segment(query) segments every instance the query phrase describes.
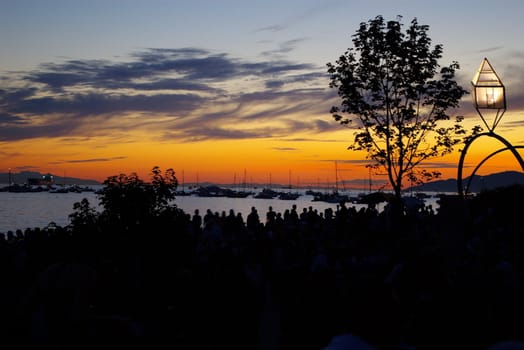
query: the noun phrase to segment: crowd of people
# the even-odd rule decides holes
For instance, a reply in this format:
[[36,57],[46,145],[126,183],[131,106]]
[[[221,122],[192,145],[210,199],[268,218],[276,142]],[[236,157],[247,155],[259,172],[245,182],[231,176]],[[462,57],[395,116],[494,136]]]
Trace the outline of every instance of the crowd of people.
[[428,206],[395,217],[388,206],[380,213],[373,205],[360,209],[342,203],[336,208],[319,212],[312,207],[298,209],[294,203],[281,214],[269,207],[263,213],[253,207],[246,218],[234,211],[182,213],[172,228],[150,225],[130,232],[118,233],[50,225],[44,228],[29,228],[0,234],[0,250],[2,285],[0,289],[1,329],[5,336],[17,335],[45,344],[66,346],[69,339],[107,337],[129,339],[138,336],[164,336],[169,345],[194,349],[464,349],[488,349],[510,342],[522,346],[524,327],[520,320],[524,310],[523,276],[524,268],[522,226],[511,222],[499,222],[497,208],[487,207],[473,213],[443,202],[437,212]]

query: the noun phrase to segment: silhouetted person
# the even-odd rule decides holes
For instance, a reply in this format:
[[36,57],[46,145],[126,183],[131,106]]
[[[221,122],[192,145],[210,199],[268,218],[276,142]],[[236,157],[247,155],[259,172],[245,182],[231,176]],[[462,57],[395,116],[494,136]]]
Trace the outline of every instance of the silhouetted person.
[[195,209],[194,214],[192,218],[193,229],[195,230],[195,233],[199,233],[202,228],[202,217],[200,214],[198,209]]
[[246,223],[247,227],[250,231],[254,232],[258,229],[260,224],[260,220],[257,209],[254,207],[252,207],[250,212],[247,217],[247,221]]

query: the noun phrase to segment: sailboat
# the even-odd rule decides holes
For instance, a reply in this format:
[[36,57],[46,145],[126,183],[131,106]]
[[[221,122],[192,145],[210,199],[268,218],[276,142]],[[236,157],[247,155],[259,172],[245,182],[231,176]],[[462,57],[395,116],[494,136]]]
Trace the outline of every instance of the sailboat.
[[335,162],[335,182],[334,189],[332,192],[328,193],[318,193],[314,196],[313,201],[321,201],[329,203],[344,203],[349,202],[349,197],[346,195],[340,194],[338,190],[338,168],[336,160]]
[[[226,193],[226,197],[235,198],[245,198],[251,194],[253,193],[246,191],[245,186],[246,188],[246,172],[244,169],[244,189],[242,190],[235,190],[229,189]],[[236,172],[234,175],[234,187],[236,187]]]
[[269,187],[264,188],[258,193],[254,196],[254,198],[263,199],[272,199],[278,196],[279,194],[280,193],[271,189],[271,174],[269,174]]
[[289,171],[289,185],[288,187],[289,191],[287,192],[282,192],[278,195],[278,199],[285,200],[296,200],[301,195],[297,192],[293,193],[291,191],[292,187],[291,182],[291,171]]
[[191,192],[186,192],[185,189],[184,171],[185,170],[182,170],[182,190],[178,191],[175,191],[175,195],[178,196],[189,196],[193,193]]

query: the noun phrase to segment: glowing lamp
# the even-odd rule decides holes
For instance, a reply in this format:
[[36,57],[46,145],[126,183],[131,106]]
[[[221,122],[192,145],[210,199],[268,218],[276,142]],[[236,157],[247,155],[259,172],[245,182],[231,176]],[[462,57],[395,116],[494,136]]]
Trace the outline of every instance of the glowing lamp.
[[[476,134],[466,140],[464,147],[461,151],[458,168],[457,181],[458,193],[463,198],[467,193],[472,179],[479,166],[492,156],[502,151],[508,150],[512,152],[524,172],[524,160],[515,148],[524,148],[524,146],[514,146],[504,138],[494,132],[494,130],[506,110],[505,88],[500,79],[487,59],[485,57],[472,81],[473,89],[473,97],[475,107],[489,131]],[[462,176],[464,161],[467,151],[473,141],[482,136],[488,136],[496,139],[502,143],[506,147],[492,153],[479,163],[471,175],[468,184],[465,188],[462,185]],[[487,112],[491,111],[495,115],[492,127],[488,125],[481,111]]]
[[[488,58],[484,58],[472,81],[473,89],[473,96],[475,108],[490,131],[493,131],[500,120],[506,109],[505,87],[487,59]],[[488,109],[495,110],[495,116],[492,127],[488,125],[481,112],[480,109]]]

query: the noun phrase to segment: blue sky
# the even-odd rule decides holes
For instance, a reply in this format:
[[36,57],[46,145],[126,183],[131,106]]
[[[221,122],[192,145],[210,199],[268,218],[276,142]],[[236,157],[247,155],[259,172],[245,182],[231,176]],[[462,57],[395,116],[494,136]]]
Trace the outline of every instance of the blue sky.
[[502,61],[495,58],[518,54],[521,49],[521,36],[524,32],[524,4],[519,0],[484,1],[434,1],[380,0],[350,1],[346,0],[230,1],[194,0],[190,1],[144,0],[1,0],[0,5],[0,45],[2,49],[1,71],[32,67],[42,63],[65,59],[117,59],[148,48],[175,48],[194,47],[229,54],[235,57],[255,59],[265,55],[279,55],[304,62],[322,64],[334,59],[350,44],[349,37],[357,28],[359,23],[380,15],[392,19],[397,15],[402,15],[405,22],[417,16],[420,23],[429,24],[434,42],[443,44],[446,56],[468,64],[477,64],[487,52],[500,67]]
[[[443,44],[442,67],[458,60],[461,66],[457,78],[466,88],[483,58],[487,57],[507,87],[508,102],[514,116],[501,127],[518,130],[524,119],[524,50],[522,38],[524,34],[524,2],[518,0],[480,1],[296,0],[263,1],[159,0],[0,0],[0,141],[21,142],[43,137],[76,144],[102,137],[105,144],[114,145],[133,142],[132,130],[156,134],[159,139],[186,142],[212,140],[309,140],[339,142],[344,150],[348,142],[329,134],[340,128],[328,114],[335,95],[327,86],[326,63],[335,61],[351,44],[351,38],[360,24],[380,15],[390,20],[401,14],[406,27],[415,16],[419,23],[430,25],[429,35],[434,44]],[[93,157],[63,154],[61,162],[92,162]],[[291,153],[307,146],[267,145],[279,153]],[[0,152],[0,163],[19,155],[5,147]],[[115,153],[99,160],[123,159],[131,155]],[[471,105],[467,103],[464,111],[471,113]],[[28,163],[27,168],[38,168],[36,164]]]

